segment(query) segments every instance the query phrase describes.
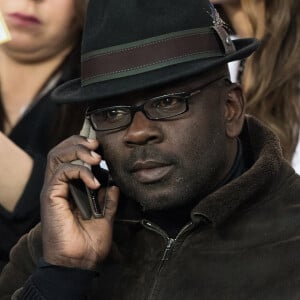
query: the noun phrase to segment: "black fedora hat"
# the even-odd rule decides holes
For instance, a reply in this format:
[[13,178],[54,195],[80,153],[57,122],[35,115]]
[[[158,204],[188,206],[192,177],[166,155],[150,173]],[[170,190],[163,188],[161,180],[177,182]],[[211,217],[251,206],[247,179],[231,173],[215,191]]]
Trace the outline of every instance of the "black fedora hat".
[[89,0],[82,42],[81,59],[81,78],[70,81],[57,88],[52,95],[56,102],[65,103],[92,101],[115,96],[147,88],[159,86],[167,83],[201,73],[231,61],[248,57],[257,47],[259,42],[255,39],[243,39],[231,40],[219,15],[211,3],[207,0]]

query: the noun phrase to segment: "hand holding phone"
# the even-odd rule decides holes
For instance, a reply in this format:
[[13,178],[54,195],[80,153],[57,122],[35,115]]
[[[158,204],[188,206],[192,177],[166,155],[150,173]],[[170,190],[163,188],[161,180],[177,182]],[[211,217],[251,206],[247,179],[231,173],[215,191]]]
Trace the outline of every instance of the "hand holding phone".
[[[91,166],[85,163],[80,160],[72,161],[73,164],[82,165],[90,169],[98,180],[102,186],[97,190],[92,190],[85,185],[81,180],[74,180],[70,182],[69,187],[72,197],[79,210],[81,214],[83,219],[100,218],[104,217],[105,210],[105,206],[107,198],[107,191],[112,182],[109,171],[104,169],[99,166]],[[89,120],[85,119],[80,135],[88,138],[95,139],[96,135],[94,131],[89,122]]]
[[[55,147],[49,152],[48,157],[44,183],[41,195],[41,214],[43,245],[43,254],[44,258],[47,262],[55,265],[87,269],[94,269],[102,261],[106,258],[110,250],[112,241],[114,218],[117,210],[119,195],[119,190],[116,186],[112,186],[107,189],[107,196],[104,188],[99,190],[100,185],[95,176],[96,172],[103,174],[102,170],[98,167],[102,157],[93,154],[99,146],[99,142],[95,140],[91,140],[75,135],[63,141]],[[103,217],[93,217],[95,208],[92,209],[85,185],[92,190],[99,189],[98,199],[106,201],[105,212]],[[77,200],[78,205],[85,203],[81,211],[88,210],[86,217],[92,219],[85,220],[81,215],[75,204],[71,199],[70,185],[72,190],[74,180],[80,182],[84,189],[82,191],[85,199],[78,197]],[[83,161],[92,165],[93,173],[83,165]],[[94,166],[98,168],[98,172],[93,170]],[[72,196],[77,196],[76,191]],[[78,161],[79,157],[82,161]]]

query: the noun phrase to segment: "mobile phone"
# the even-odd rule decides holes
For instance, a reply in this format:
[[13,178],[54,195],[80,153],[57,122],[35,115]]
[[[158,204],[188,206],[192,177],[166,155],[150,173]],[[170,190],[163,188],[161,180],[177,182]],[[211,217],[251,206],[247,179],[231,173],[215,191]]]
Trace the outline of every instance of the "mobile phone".
[[[108,169],[101,168],[100,165],[95,166],[91,166],[87,164],[80,160],[72,161],[72,164],[82,165],[90,169],[101,185],[100,189],[94,190],[87,187],[81,179],[72,180],[69,184],[69,188],[70,194],[81,214],[83,219],[100,218],[104,217],[107,197],[107,192],[108,188],[112,181],[109,173]],[[95,132],[91,126],[89,120],[85,119],[83,126],[79,134],[88,138],[95,138],[96,136]]]

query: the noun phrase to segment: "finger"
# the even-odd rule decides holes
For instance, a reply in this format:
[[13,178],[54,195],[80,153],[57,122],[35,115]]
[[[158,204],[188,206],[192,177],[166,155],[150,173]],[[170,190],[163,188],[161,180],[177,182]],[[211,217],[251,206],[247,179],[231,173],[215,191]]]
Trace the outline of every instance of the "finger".
[[73,145],[80,144],[84,145],[89,148],[95,150],[99,146],[99,142],[95,139],[91,139],[78,135],[74,135],[64,140],[55,147],[56,148],[61,149],[59,148],[64,148]]
[[48,182],[44,184],[44,191],[43,195],[46,195],[46,198],[57,199],[62,199],[60,198],[66,199],[68,198],[69,188],[69,184],[71,180],[79,179],[91,189],[96,189],[100,187],[100,184],[91,171],[87,168],[83,166],[64,163],[58,169],[53,177]]
[[101,159],[101,155],[81,144],[78,144],[70,146],[53,151],[50,151],[49,156],[49,161],[52,167],[62,163],[66,163],[78,160],[80,160],[89,164],[97,164],[99,163]]
[[67,145],[64,147],[59,148],[55,148],[50,151],[48,155],[48,159],[46,175],[51,177],[56,171],[59,166],[64,163],[70,163],[68,162],[79,160],[89,165],[96,165],[100,163],[101,159],[101,155],[81,144],[74,145]]
[[96,140],[88,139],[78,135],[74,135],[69,138],[63,141],[55,147],[50,151],[48,156],[52,159],[53,162],[57,161],[60,162],[64,162],[71,161],[77,159],[76,156],[77,152],[76,146],[77,148],[79,144],[83,148],[78,148],[78,152],[81,149],[85,148],[90,150],[91,151],[95,151],[99,146],[99,142]]
[[54,206],[58,205],[65,208],[70,209],[69,200],[70,191],[69,189],[69,185],[72,180],[78,179],[82,181],[87,187],[93,190],[99,189],[100,185],[99,181],[95,178],[94,174],[87,168],[83,166],[79,165],[74,165],[70,163],[65,163],[60,165],[53,177],[47,182],[45,182],[42,190],[41,197],[42,206],[45,205],[49,205]]
[[79,165],[76,165],[68,163],[64,163],[60,168],[58,172],[58,181],[64,183],[68,184],[69,182],[73,180],[78,179],[82,180],[84,184],[88,186],[91,189],[97,189],[101,186],[99,182],[92,172],[87,167]]
[[116,213],[118,204],[119,197],[120,191],[119,193],[119,188],[115,186],[111,186],[113,187],[109,187],[107,192],[107,196],[105,208],[104,218],[112,222]]

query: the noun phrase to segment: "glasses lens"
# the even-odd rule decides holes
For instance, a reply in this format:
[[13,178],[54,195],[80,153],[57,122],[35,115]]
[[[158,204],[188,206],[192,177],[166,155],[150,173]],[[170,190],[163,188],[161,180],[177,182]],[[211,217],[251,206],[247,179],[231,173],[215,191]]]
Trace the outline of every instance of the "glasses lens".
[[152,99],[145,103],[144,108],[145,111],[150,118],[161,119],[165,118],[169,118],[180,114],[186,111],[187,107],[186,102],[183,96],[181,95],[167,95],[169,96],[165,96],[157,98]]
[[125,107],[111,107],[113,108],[108,108],[95,111],[95,112],[90,114],[91,121],[96,130],[109,130],[114,129],[125,126],[130,123],[131,118],[131,114],[129,108]]
[[132,107],[128,106],[117,106],[100,109],[90,112],[88,114],[95,130],[103,131],[116,129],[128,126],[131,122],[131,118],[135,112],[140,111],[144,112],[149,119],[156,120],[170,118],[181,114],[187,111],[187,102],[183,94],[178,95],[171,95],[163,96],[155,98],[149,100],[143,105],[137,107],[135,106]]

